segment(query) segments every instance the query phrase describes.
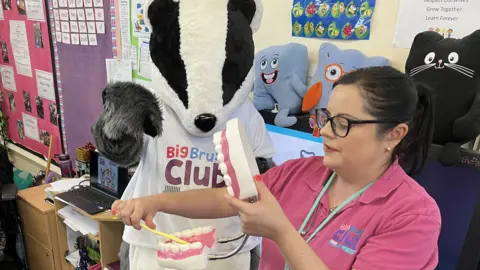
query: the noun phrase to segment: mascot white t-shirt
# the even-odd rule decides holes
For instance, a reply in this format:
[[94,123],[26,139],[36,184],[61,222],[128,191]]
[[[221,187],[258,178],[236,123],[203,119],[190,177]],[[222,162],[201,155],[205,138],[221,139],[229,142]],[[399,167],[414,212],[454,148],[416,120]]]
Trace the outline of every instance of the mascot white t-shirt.
[[[216,158],[212,137],[196,137],[188,133],[182,125],[174,112],[168,105],[162,103],[162,109],[164,118],[163,135],[155,138],[149,137],[145,139],[145,150],[135,174],[129,183],[121,199],[129,199],[167,192],[176,192],[197,189],[223,187],[224,183]],[[159,213],[153,218],[158,229],[167,233],[171,233],[203,226],[212,226],[216,229],[217,238],[238,236],[241,232],[239,217],[206,220],[198,219],[189,219],[174,215]],[[248,135],[252,149],[257,157],[269,158],[273,156],[275,152],[263,119],[248,97],[233,114],[229,119],[238,118],[242,122]],[[137,230],[127,225],[122,239],[131,245],[131,250],[135,246],[154,250],[158,249],[159,237],[145,230]],[[225,244],[216,244],[210,253],[223,253],[231,251],[239,245],[241,240]],[[144,249],[143,253],[149,254],[137,254],[144,259],[156,264],[144,269],[157,269],[154,252],[148,252]],[[249,251],[260,243],[260,238],[250,237],[242,251]],[[146,262],[137,262],[141,264],[150,265]],[[216,264],[223,264],[220,259]],[[149,260],[146,256],[150,256],[152,260]],[[137,265],[131,261],[131,265]]]

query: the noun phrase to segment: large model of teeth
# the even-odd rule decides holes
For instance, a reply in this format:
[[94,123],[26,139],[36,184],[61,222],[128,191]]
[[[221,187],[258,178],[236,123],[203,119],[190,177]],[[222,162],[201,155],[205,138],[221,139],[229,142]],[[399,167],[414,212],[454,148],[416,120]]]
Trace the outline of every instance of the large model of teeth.
[[[178,269],[182,270],[203,269],[207,267],[209,260],[226,259],[238,253],[247,241],[248,235],[240,234],[236,237],[224,239],[216,239],[215,228],[208,226],[180,232],[172,234],[178,239],[177,241],[169,240],[161,241],[156,255],[159,266],[165,268]],[[259,174],[259,170],[254,155],[243,127],[237,118],[227,121],[225,129],[214,134],[215,151],[217,152],[217,158],[229,195],[233,196],[242,200],[253,202],[258,200],[258,194],[253,177]],[[234,250],[228,254],[209,254],[211,248],[217,243],[221,244],[242,239],[242,243]]]

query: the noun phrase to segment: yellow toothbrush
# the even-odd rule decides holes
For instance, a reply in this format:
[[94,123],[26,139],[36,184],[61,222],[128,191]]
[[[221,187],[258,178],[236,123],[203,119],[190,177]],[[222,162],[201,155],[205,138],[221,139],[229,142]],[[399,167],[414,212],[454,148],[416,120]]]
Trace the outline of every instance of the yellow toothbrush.
[[152,229],[146,225],[142,223],[142,225],[141,223],[142,228],[146,229],[153,233],[163,237],[167,238],[180,244],[190,244],[186,241],[169,234],[159,231]]

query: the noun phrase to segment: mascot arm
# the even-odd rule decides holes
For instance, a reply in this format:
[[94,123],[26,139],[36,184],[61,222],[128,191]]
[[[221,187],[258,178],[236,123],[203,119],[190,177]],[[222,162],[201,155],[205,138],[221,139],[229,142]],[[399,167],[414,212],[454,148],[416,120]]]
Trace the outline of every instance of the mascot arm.
[[93,135],[97,149],[105,157],[122,166],[128,167],[138,163],[143,152],[144,148],[144,136],[147,135],[153,137],[160,136],[162,132],[162,123],[163,119],[158,100],[152,92],[140,85],[128,82],[118,82],[107,86],[104,90],[102,94],[104,106],[104,111],[92,128]]
[[453,127],[453,131],[456,138],[463,141],[471,141],[475,139],[480,133],[480,91],[475,97],[472,105],[468,113],[462,117],[455,120]]
[[308,87],[301,81],[297,75],[295,75],[292,77],[291,84],[295,92],[303,99],[307,91]]
[[254,88],[254,93],[253,102],[256,109],[260,111],[263,110],[269,109],[273,109],[275,105],[275,101],[271,95],[267,92],[267,90],[263,84],[264,83],[255,83]]

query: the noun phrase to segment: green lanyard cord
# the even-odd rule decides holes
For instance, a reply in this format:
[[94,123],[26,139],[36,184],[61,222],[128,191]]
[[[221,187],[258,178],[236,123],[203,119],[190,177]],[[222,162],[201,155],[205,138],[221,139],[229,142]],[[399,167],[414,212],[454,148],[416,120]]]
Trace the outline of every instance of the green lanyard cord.
[[[332,218],[348,204],[360,196],[373,185],[375,181],[373,181],[357,192],[349,197],[329,214],[316,229],[310,236],[306,241],[308,243],[317,235]],[[306,218],[304,220],[298,232],[301,233],[309,221],[322,198],[327,191],[336,176],[335,172],[333,172],[329,179],[316,199]],[[284,270],[289,270],[288,264],[285,264]]]

